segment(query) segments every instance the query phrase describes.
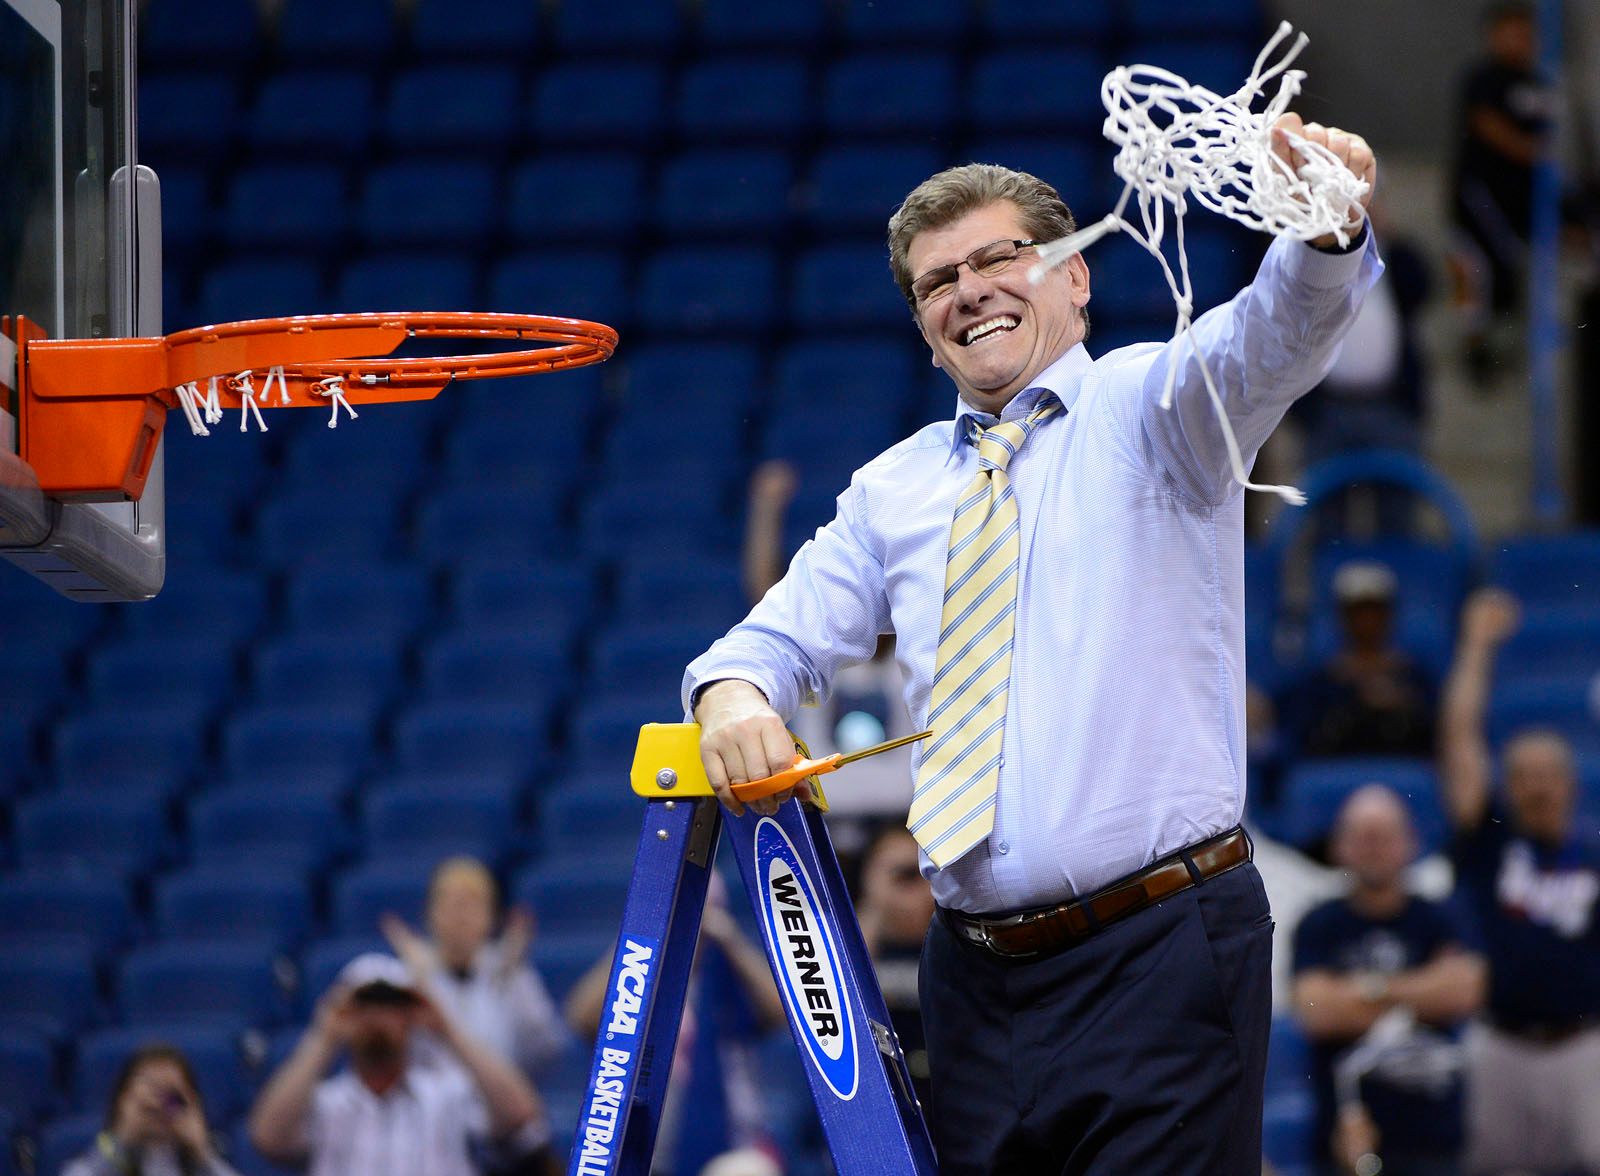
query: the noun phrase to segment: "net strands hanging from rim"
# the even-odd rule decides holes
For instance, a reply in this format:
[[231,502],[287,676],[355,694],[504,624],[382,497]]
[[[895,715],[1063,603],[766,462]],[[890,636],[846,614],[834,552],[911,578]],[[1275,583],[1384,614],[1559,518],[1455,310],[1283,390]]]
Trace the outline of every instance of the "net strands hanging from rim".
[[[205,435],[227,409],[238,408],[242,432],[254,423],[264,431],[263,407],[322,407],[330,409],[329,426],[336,426],[341,411],[354,418],[354,404],[430,399],[455,380],[541,374],[600,362],[613,355],[619,336],[610,326],[579,319],[525,314],[450,312],[369,312],[260,319],[197,327],[154,338],[50,340],[26,318],[2,324],[18,345],[19,447],[46,494],[85,501],[139,497],[168,411],[178,406],[194,432]],[[462,355],[383,358],[411,338],[535,342],[540,346]]]
[[[1324,146],[1291,133],[1286,139],[1302,161],[1297,171],[1273,151],[1273,126],[1299,92],[1306,74],[1289,68],[1309,41],[1285,20],[1258,55],[1247,80],[1225,97],[1158,67],[1141,64],[1117,67],[1102,80],[1101,97],[1108,114],[1101,130],[1118,148],[1112,168],[1125,184],[1112,213],[1066,237],[1040,246],[1030,277],[1036,284],[1049,272],[1111,232],[1124,231],[1157,260],[1174,298],[1177,314],[1171,346],[1188,345],[1195,357],[1226,442],[1234,479],[1244,488],[1274,493],[1299,506],[1305,496],[1294,487],[1251,483],[1214,379],[1190,332],[1195,307],[1183,231],[1188,198],[1253,230],[1309,241],[1329,234],[1346,247],[1365,218],[1358,202],[1368,186]],[[1170,204],[1177,261],[1176,272],[1162,251]],[[1169,363],[1161,406],[1170,409],[1179,363]],[[1275,78],[1278,89],[1260,111],[1252,109]],[[1139,224],[1127,218],[1129,202],[1136,202]],[[1272,60],[1291,34],[1295,40]]]

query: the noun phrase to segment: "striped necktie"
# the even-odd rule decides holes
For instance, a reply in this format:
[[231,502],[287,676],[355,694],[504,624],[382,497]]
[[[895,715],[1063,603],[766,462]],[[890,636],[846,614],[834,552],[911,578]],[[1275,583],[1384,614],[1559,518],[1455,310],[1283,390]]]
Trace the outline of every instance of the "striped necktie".
[[942,868],[963,856],[992,833],[1006,712],[1017,592],[1020,522],[1015,498],[1006,473],[1007,466],[1039,422],[1063,408],[1053,397],[1022,420],[1001,423],[978,433],[979,472],[960,498],[953,516],[939,642],[927,724],[935,733],[922,754],[907,827],[937,867]]

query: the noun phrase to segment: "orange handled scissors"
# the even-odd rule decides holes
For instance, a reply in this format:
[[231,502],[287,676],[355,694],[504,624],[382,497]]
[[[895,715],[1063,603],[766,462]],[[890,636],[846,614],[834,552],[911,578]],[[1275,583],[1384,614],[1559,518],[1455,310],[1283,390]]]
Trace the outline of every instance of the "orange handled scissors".
[[836,753],[817,759],[808,758],[797,752],[790,767],[769,777],[730,786],[733,796],[742,803],[763,798],[795,786],[807,777],[829,773],[855,761],[895,749],[928,737],[933,733],[931,729],[874,745],[849,754]]

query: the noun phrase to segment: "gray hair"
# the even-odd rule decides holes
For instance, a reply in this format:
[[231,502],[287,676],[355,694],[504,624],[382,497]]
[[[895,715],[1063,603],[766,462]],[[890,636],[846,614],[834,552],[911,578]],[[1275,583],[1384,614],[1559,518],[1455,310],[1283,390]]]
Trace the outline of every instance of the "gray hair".
[[1076,231],[1075,218],[1054,187],[1030,174],[994,164],[970,163],[939,172],[912,189],[888,221],[888,242],[891,270],[898,286],[915,314],[917,304],[910,288],[916,275],[910,272],[908,255],[911,242],[921,232],[947,226],[974,210],[1006,200],[1019,208],[1028,238],[1050,242]]

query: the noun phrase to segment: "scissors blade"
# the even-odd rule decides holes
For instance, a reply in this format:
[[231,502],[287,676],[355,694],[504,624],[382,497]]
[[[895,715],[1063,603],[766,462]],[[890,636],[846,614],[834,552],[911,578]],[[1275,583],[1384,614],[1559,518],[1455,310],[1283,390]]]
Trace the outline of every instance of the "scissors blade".
[[843,756],[838,762],[840,766],[868,757],[892,750],[930,736],[934,732],[930,729],[918,733],[883,742]]

